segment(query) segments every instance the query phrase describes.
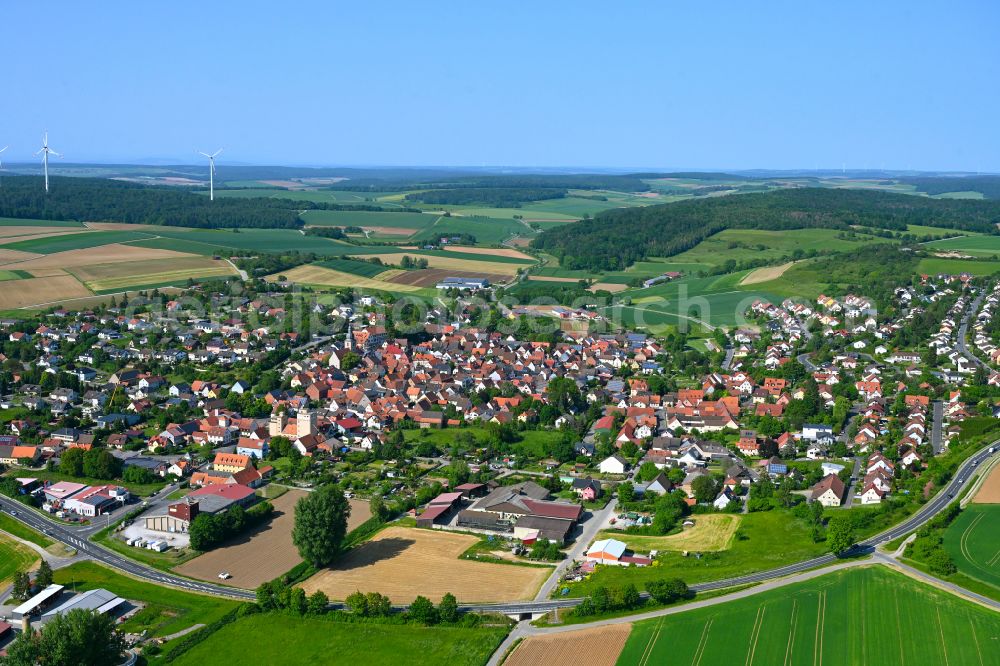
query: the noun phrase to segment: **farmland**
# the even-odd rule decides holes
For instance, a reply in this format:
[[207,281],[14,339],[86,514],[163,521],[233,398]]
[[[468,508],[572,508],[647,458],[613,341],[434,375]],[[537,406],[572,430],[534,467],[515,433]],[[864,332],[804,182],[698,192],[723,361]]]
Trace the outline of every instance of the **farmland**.
[[460,627],[424,627],[411,625],[342,623],[323,617],[295,617],[283,614],[278,616],[256,615],[242,618],[224,627],[173,662],[179,666],[228,666],[233,660],[232,647],[246,643],[247,637],[267,637],[253,642],[251,662],[270,665],[297,664],[342,663],[384,665],[406,663],[419,654],[419,664],[438,666],[479,666],[485,662],[507,634],[507,627],[464,628]]
[[1000,465],[996,465],[992,469],[983,484],[974,497],[973,501],[977,503],[988,504],[1000,504]]
[[175,568],[176,572],[189,577],[215,582],[220,572],[227,571],[232,575],[227,584],[246,589],[254,589],[262,583],[277,578],[297,565],[302,560],[291,540],[291,533],[294,522],[294,505],[306,493],[302,491],[290,491],[273,501],[274,515],[270,521],[231,541]]
[[578,664],[585,663],[589,666],[614,666],[631,632],[631,625],[627,623],[619,623],[598,628],[529,637],[519,644],[504,662],[504,666],[534,666],[538,664]]
[[52,236],[48,236],[15,242],[7,243],[3,246],[6,249],[43,254],[50,254],[72,250],[91,248],[117,243],[148,239],[152,234],[135,231],[85,231]]
[[617,530],[607,530],[601,533],[601,538],[615,538],[625,542],[632,549],[638,552],[648,552],[652,550],[660,550],[706,552],[722,551],[730,548],[742,517],[728,514],[708,514],[694,516],[695,525],[678,533],[665,536],[649,536],[629,535]]
[[[299,266],[283,272],[280,275],[290,281],[302,284],[337,287],[344,287],[396,292],[418,292],[420,287],[404,284],[399,284],[379,279],[375,279],[325,268],[317,264]],[[398,275],[399,271],[391,271],[387,269],[380,274]],[[275,279],[279,276],[272,276],[268,279]]]
[[1000,504],[973,503],[966,508],[945,531],[944,546],[961,573],[1000,589]]
[[964,236],[926,243],[925,247],[930,250],[957,251],[964,254],[993,256],[1000,253],[1000,236],[992,236],[978,235],[976,236]]
[[145,285],[160,285],[172,283],[181,283],[189,279],[227,277],[237,274],[235,270],[228,262],[199,256],[178,257],[154,266],[145,261],[87,265],[75,268],[69,271],[95,293],[119,291]]
[[634,624],[632,632],[617,663],[627,665],[673,663],[820,664],[832,666],[855,664],[1000,664],[1000,651],[995,647],[1000,637],[1000,615],[882,568],[866,567],[837,573],[711,607],[671,615]]
[[967,273],[977,276],[991,275],[1000,271],[1000,260],[995,261],[968,259],[954,259],[934,257],[929,257],[920,260],[917,267],[918,272],[931,275],[946,273],[952,274]]
[[801,229],[778,231],[751,229],[727,229],[702,241],[694,248],[671,257],[671,261],[701,263],[718,266],[729,260],[742,261],[748,259],[776,259],[798,250],[805,252],[812,250],[832,250],[841,251],[853,249],[864,244],[874,242],[886,242],[886,240],[858,233],[855,240],[846,240],[837,237],[843,233],[832,229]]
[[403,256],[418,257],[427,259],[429,267],[443,269],[458,270],[481,275],[485,273],[512,276],[519,269],[527,265],[509,261],[504,261],[505,257],[496,257],[489,260],[473,255],[471,259],[463,258],[457,253],[436,252],[432,253],[384,252],[370,255],[378,258],[385,263],[398,265],[402,260]]
[[476,537],[464,534],[400,527],[389,527],[367,542],[353,549],[332,568],[320,571],[302,584],[307,593],[322,589],[331,599],[341,600],[357,590],[377,591],[390,597],[394,603],[408,604],[419,594],[437,601],[449,591],[461,602],[494,602],[530,599],[551,571],[548,567],[532,567],[481,562],[459,559],[460,555],[478,541]]
[[368,262],[349,259],[331,259],[325,261],[317,262],[315,265],[341,272],[354,274],[359,276],[372,278],[388,270],[386,266]]
[[301,218],[307,226],[355,226],[365,228],[381,227],[407,229],[412,233],[434,224],[440,216],[432,214],[404,212],[348,211],[315,210],[302,213]]

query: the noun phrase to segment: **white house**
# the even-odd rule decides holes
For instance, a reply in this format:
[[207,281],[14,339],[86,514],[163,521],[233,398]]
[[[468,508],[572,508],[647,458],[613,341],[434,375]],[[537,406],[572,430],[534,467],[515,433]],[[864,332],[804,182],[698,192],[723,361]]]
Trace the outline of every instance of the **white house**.
[[607,474],[624,474],[628,468],[628,463],[618,454],[614,454],[599,463],[599,472]]

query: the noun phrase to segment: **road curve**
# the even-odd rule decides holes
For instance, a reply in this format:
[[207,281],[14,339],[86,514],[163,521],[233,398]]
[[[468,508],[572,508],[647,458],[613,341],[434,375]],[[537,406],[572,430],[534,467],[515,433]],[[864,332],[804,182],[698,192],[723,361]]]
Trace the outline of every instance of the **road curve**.
[[[225,597],[245,601],[254,601],[255,592],[190,579],[141,564],[78,535],[60,524],[8,497],[0,496],[0,508],[22,523],[76,550],[87,557],[139,579],[188,591]],[[989,449],[1000,445],[998,440],[978,451],[962,464],[947,485],[913,515],[898,525],[858,543],[848,554],[858,555],[873,551],[878,545],[908,534],[935,516],[951,502],[981,463],[992,455]],[[786,566],[737,577],[691,585],[692,590],[701,592],[771,580],[832,564],[838,560],[836,556],[829,554]],[[577,597],[545,600],[486,604],[464,604],[459,607],[466,611],[495,612],[507,614],[536,613],[575,606],[582,600]],[[331,604],[331,608],[341,608],[341,604]]]

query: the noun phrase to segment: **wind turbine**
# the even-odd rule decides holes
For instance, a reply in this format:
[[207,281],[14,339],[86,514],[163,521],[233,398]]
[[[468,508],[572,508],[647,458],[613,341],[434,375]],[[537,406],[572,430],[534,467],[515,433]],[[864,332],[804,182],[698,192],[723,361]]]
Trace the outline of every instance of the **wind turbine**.
[[43,166],[45,182],[45,190],[47,194],[49,190],[48,163],[49,153],[58,157],[63,157],[60,153],[50,149],[48,143],[47,129],[43,136],[43,145],[41,149],[35,153],[36,156],[40,154],[43,156]]
[[217,156],[223,152],[223,148],[219,148],[214,154],[210,154],[199,151],[200,154],[208,158],[210,166],[210,201],[214,201],[214,178],[215,168],[214,161]]
[[[6,151],[9,147],[10,146],[5,146],[2,148],[0,148],[0,154],[1,154]],[[2,161],[0,161],[0,172],[2,172]]]

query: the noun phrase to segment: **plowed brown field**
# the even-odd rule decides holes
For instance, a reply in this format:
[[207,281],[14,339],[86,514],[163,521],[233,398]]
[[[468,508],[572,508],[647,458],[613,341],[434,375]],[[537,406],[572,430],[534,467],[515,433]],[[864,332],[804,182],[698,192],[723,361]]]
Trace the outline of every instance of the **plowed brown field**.
[[505,661],[503,666],[533,666],[540,664],[555,666],[586,664],[590,666],[614,666],[631,632],[631,624],[621,623],[598,628],[529,637],[525,639]]
[[449,591],[461,602],[498,602],[530,599],[552,570],[547,568],[490,563],[459,559],[460,555],[478,540],[474,536],[443,531],[390,526],[368,542],[352,550],[332,568],[320,571],[301,585],[308,594],[321,589],[332,599],[340,600],[357,591],[376,591],[386,595],[395,603],[410,603],[419,594],[437,602]]
[[976,494],[973,500],[974,503],[992,503],[990,504],[1000,503],[1000,463],[991,470],[988,478],[984,482]]

